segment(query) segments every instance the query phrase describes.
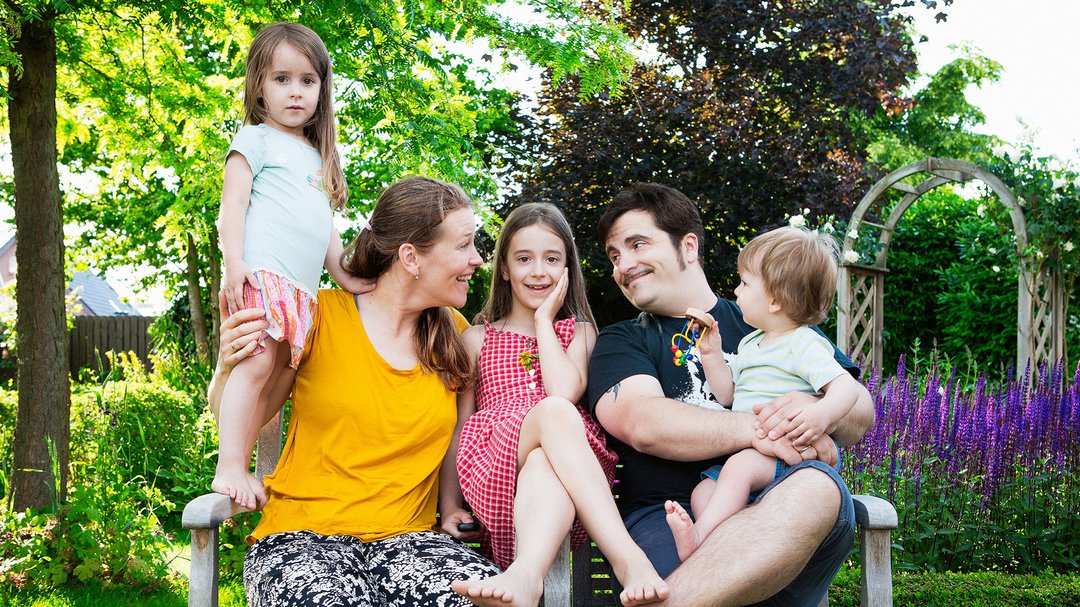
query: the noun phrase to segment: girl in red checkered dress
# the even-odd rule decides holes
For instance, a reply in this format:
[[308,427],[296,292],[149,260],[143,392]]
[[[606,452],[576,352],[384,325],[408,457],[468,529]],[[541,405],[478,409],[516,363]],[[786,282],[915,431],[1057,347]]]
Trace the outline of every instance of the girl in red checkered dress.
[[587,360],[597,333],[584,292],[584,283],[570,226],[556,207],[548,204],[526,204],[514,210],[507,218],[497,242],[490,296],[480,316],[484,322],[464,332],[466,346],[477,362],[478,384],[459,396],[459,429],[448,453],[457,453],[457,483],[445,481],[441,497],[443,510],[456,508],[463,497],[486,528],[493,559],[505,572],[489,579],[454,582],[452,588],[479,606],[536,605],[543,590],[543,579],[568,531],[577,545],[589,534],[608,558],[625,589],[619,597],[625,606],[658,602],[668,596],[667,586],[626,531],[610,493],[616,458],[606,447],[599,425],[576,404],[585,392]]

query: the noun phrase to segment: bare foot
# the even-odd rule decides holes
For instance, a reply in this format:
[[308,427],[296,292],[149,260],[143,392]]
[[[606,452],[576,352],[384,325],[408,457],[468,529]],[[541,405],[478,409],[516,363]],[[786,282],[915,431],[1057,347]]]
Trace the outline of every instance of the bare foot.
[[543,592],[543,581],[540,577],[516,570],[512,565],[506,572],[483,580],[459,580],[451,583],[451,590],[466,597],[475,605],[486,607],[536,607]]
[[265,501],[265,491],[261,482],[249,472],[245,470],[236,471],[219,469],[216,474],[211,486],[214,492],[227,495],[239,505],[250,510],[254,510]]
[[621,567],[615,567],[616,576],[625,589],[619,596],[622,606],[627,607],[655,603],[666,599],[669,595],[669,590],[667,584],[658,574],[642,552],[640,558],[627,562]]
[[666,519],[673,534],[680,561],[685,561],[699,546],[701,542],[694,524],[687,512],[680,504],[671,500],[665,501]]

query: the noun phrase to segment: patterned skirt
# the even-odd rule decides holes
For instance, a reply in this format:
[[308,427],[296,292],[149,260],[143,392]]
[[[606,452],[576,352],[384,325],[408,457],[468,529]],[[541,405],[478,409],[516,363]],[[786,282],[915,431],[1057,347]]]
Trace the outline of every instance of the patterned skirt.
[[[258,290],[245,282],[244,289],[244,308],[262,308],[266,314],[265,319],[269,326],[262,332],[276,341],[287,343],[290,347],[290,367],[296,369],[302,356],[307,337],[313,326],[315,312],[317,307],[316,298],[306,290],[299,287],[287,278],[265,270],[257,270],[253,272],[259,283]],[[251,355],[258,354],[265,350],[264,346],[258,345]]]

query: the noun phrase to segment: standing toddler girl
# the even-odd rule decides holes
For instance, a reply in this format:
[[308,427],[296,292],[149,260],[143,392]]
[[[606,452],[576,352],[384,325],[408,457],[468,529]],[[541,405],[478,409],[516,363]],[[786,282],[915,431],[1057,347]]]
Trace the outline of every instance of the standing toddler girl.
[[599,425],[576,405],[585,391],[588,356],[596,336],[593,318],[585,298],[583,278],[570,227],[561,213],[550,204],[526,204],[514,210],[507,218],[497,242],[490,295],[481,314],[484,322],[467,330],[462,337],[477,362],[479,384],[459,397],[459,436],[451,445],[448,464],[456,451],[459,483],[447,482],[443,488],[442,510],[459,505],[462,495],[489,531],[494,561],[506,572],[484,580],[454,582],[452,588],[478,605],[536,605],[543,590],[543,579],[568,531],[573,527],[573,540],[580,545],[587,531],[608,558],[625,589],[620,598],[624,605],[648,604],[668,597],[667,586],[625,530],[610,491],[616,458],[606,447]]
[[333,114],[332,76],[329,55],[320,37],[304,25],[277,22],[260,31],[251,45],[247,61],[244,100],[246,125],[235,135],[226,160],[219,226],[225,268],[223,289],[230,312],[256,306],[266,310],[267,334],[273,340],[260,340],[251,354],[269,350],[265,355],[248,357],[236,366],[224,389],[219,425],[219,457],[212,490],[231,496],[241,507],[254,508],[266,501],[263,486],[249,471],[250,456],[263,416],[263,402],[279,397],[278,403],[286,398],[314,316],[318,286],[324,265],[338,284],[350,291],[363,291],[365,282],[347,273],[341,266],[342,242],[332,222],[332,210],[343,208],[348,194],[336,146],[336,127]]

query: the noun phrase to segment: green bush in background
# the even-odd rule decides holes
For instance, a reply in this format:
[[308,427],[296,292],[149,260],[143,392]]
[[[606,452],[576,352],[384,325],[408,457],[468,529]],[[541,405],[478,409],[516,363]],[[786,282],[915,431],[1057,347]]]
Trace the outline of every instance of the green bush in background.
[[946,353],[956,368],[986,371],[993,377],[1004,378],[1004,370],[1015,361],[1017,309],[1017,268],[1015,239],[1000,203],[966,199],[945,188],[938,188],[921,197],[906,213],[898,225],[890,246],[884,296],[883,369],[894,369],[902,355],[910,355],[916,345]]
[[[73,580],[111,585],[133,585],[148,589],[177,581],[169,569],[168,556],[176,553],[175,542],[186,543],[188,533],[180,528],[180,511],[189,500],[208,491],[215,464],[218,431],[201,392],[183,392],[169,384],[169,365],[158,365],[162,372],[146,373],[133,355],[115,356],[110,376],[101,383],[74,385],[71,412],[71,474],[67,501],[40,512],[11,512],[5,503],[0,510],[0,579],[19,587],[54,587]],[[249,516],[223,529],[222,572],[230,576],[240,572],[245,544],[243,540],[258,518]],[[2,487],[6,495],[17,398],[15,392],[0,392],[0,464]]]

